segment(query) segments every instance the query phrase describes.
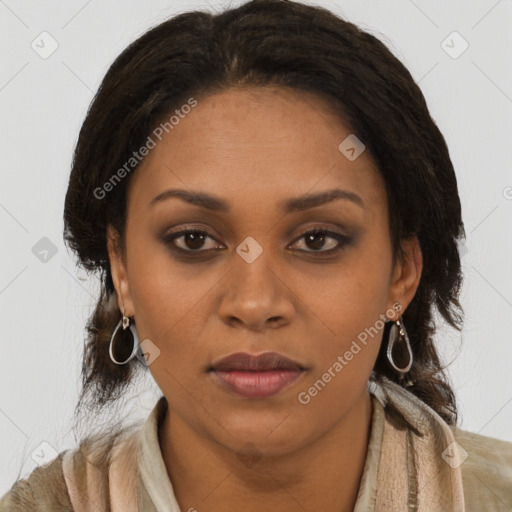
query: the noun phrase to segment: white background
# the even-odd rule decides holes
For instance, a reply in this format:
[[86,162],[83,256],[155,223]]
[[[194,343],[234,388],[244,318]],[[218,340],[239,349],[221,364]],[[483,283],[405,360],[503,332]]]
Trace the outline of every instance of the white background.
[[[62,216],[72,151],[87,108],[112,60],[130,43],[149,28],[174,14],[195,8],[219,11],[224,3],[217,1],[174,1],[80,0],[56,1],[0,0],[0,110],[1,114],[0,211],[1,256],[0,275],[1,358],[0,385],[0,495],[8,489],[19,473],[26,476],[36,465],[30,454],[44,441],[58,452],[73,446],[73,408],[77,399],[84,328],[95,302],[98,280],[76,269],[74,259],[62,242]],[[468,240],[463,265],[466,279],[462,296],[467,322],[461,337],[451,329],[441,329],[436,340],[446,361],[456,360],[449,366],[460,408],[462,428],[512,442],[512,339],[508,322],[512,315],[512,158],[512,68],[510,64],[512,0],[458,1],[389,0],[385,2],[373,0],[309,1],[327,7],[383,40],[408,68],[425,95],[431,113],[447,141],[458,179]],[[154,404],[157,388],[149,377],[132,402],[133,416],[145,417]],[[43,30],[49,32],[60,46],[48,59],[42,59],[30,46]],[[444,40],[456,30],[470,46],[455,60],[441,47]],[[31,251],[40,238],[47,237],[57,246],[57,253],[44,264]],[[446,42],[456,51],[461,45],[452,35]]]

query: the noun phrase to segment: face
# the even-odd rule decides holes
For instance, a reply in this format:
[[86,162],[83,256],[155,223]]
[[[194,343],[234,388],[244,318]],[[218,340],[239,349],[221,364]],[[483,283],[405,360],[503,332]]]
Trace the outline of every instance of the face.
[[[393,266],[385,184],[367,150],[351,160],[338,147],[352,132],[315,96],[286,89],[252,89],[231,89],[203,99],[149,152],[134,174],[128,193],[125,260],[109,238],[109,252],[118,301],[127,316],[134,316],[140,342],[150,340],[149,351],[161,351],[148,368],[169,403],[170,410],[199,435],[235,451],[247,443],[257,444],[262,453],[285,453],[311,443],[342,421],[365,395],[367,383],[381,344],[385,316],[396,321],[414,296],[421,274],[421,256],[416,238],[404,243],[407,258]],[[220,385],[208,369],[216,360],[239,351],[255,355],[271,350],[300,363],[306,368],[292,384],[267,398],[244,398]],[[154,199],[171,188],[215,197],[195,205],[175,195],[159,200]],[[347,191],[329,201],[303,202],[309,196],[336,190]],[[402,311],[393,317],[393,303]]]

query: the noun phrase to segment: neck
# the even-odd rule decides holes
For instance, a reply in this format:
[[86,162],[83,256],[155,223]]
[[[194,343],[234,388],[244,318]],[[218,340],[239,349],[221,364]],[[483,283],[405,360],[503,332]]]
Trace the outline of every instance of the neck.
[[354,405],[340,421],[315,441],[291,453],[275,456],[241,458],[230,450],[199,434],[168,409],[160,428],[160,442],[162,454],[177,500],[181,510],[198,510],[210,512],[225,512],[239,509],[241,501],[245,512],[255,512],[270,509],[274,512],[288,512],[292,510],[301,510],[329,512],[353,511],[365,462],[371,425],[372,407],[370,396],[366,388]]

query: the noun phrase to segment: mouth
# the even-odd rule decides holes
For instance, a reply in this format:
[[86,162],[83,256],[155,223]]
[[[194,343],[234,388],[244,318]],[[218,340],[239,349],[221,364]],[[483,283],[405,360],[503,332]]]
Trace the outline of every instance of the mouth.
[[239,396],[246,398],[266,398],[272,396],[289,387],[307,371],[306,367],[299,363],[274,352],[268,352],[256,356],[239,352],[219,360],[207,369],[217,383],[227,390]]

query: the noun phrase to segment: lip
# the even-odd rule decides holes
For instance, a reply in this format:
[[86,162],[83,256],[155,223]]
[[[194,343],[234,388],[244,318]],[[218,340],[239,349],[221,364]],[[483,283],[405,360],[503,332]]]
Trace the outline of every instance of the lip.
[[216,382],[226,389],[233,392],[237,395],[246,398],[256,399],[266,398],[276,394],[291,386],[306,370],[278,370],[256,371],[241,371],[233,370],[231,371],[212,371],[212,376]]
[[214,362],[211,367],[207,370],[218,384],[239,396],[246,398],[268,398],[291,386],[307,369],[301,364],[276,352],[267,352],[257,355],[253,355],[241,352],[237,352]]
[[232,371],[236,370],[245,371],[258,371],[281,370],[303,370],[307,369],[302,364],[276,352],[266,352],[256,355],[243,352],[236,352],[214,362],[208,369],[208,371]]

